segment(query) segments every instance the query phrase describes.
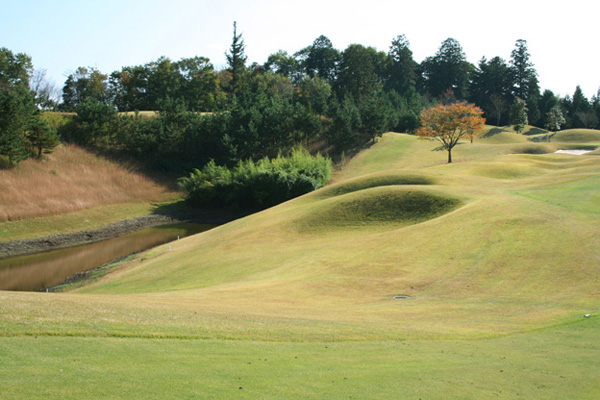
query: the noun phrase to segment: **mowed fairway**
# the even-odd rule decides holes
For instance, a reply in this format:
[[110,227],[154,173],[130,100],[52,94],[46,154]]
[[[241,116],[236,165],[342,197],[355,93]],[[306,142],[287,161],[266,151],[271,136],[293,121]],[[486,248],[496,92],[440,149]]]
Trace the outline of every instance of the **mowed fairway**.
[[[99,281],[68,293],[0,293],[0,389],[6,398],[60,397],[65,398],[449,398],[465,399],[500,398],[594,399],[600,397],[600,321],[600,198],[600,157],[552,154],[556,149],[576,148],[575,134],[567,135],[569,143],[559,143],[560,133],[549,143],[534,143],[507,130],[489,130],[483,138],[459,144],[453,151],[454,164],[447,165],[445,151],[435,151],[436,144],[407,135],[389,133],[338,171],[331,185],[290,202],[136,256]],[[583,132],[586,147],[599,145],[594,132]]]

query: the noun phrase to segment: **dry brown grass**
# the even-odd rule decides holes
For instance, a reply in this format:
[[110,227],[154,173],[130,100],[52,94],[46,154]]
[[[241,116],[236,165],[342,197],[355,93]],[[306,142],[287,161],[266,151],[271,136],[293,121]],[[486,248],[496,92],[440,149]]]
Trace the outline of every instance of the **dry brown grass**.
[[167,187],[135,171],[133,167],[113,162],[98,156],[74,145],[61,145],[43,161],[29,160],[21,163],[17,168],[9,170],[0,170],[0,221],[7,221],[66,213],[103,205],[140,201],[160,201],[171,197],[172,190]]

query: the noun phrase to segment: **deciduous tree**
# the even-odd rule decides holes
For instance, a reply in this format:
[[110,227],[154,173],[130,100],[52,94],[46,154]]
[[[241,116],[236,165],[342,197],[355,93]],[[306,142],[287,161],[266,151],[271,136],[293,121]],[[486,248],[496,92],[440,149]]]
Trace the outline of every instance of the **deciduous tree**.
[[108,76],[102,73],[97,69],[92,67],[88,68],[84,67],[79,67],[74,73],[68,76],[63,89],[63,99],[62,108],[67,111],[74,111],[77,106],[88,99],[93,99],[102,103],[106,103],[108,99]]
[[448,152],[448,163],[452,162],[451,151],[461,138],[475,136],[484,129],[485,122],[485,118],[482,117],[483,111],[477,106],[463,102],[459,102],[451,105],[440,105],[424,110],[421,114],[421,127],[416,131],[416,135],[422,138],[432,139],[440,142],[442,147]]
[[546,116],[546,123],[545,125],[548,130],[554,132],[558,131],[561,127],[566,121],[564,117],[561,109],[559,105],[557,104],[549,110]]

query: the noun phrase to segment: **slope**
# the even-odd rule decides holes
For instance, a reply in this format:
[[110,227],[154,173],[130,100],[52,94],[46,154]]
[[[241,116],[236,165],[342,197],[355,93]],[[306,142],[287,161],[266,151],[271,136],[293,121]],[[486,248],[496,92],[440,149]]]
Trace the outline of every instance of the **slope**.
[[[94,285],[72,293],[52,296],[52,311],[44,329],[62,334],[123,334],[196,337],[258,338],[282,340],[335,339],[477,338],[514,333],[567,322],[599,307],[597,281],[600,253],[599,206],[584,199],[585,207],[559,207],[553,199],[565,190],[578,191],[574,182],[599,176],[600,159],[590,156],[510,154],[512,144],[487,144],[484,140],[456,147],[456,163],[447,166],[434,144],[410,136],[388,133],[374,146],[354,159],[337,176],[332,186],[213,230],[143,254]],[[38,300],[34,294],[4,295],[3,302],[19,302],[15,310],[31,309]],[[36,324],[16,324],[19,311],[11,311],[15,319],[7,328],[13,332],[24,329],[37,332]],[[98,307],[106,311],[107,319],[92,318]],[[410,298],[395,299],[399,294]]]

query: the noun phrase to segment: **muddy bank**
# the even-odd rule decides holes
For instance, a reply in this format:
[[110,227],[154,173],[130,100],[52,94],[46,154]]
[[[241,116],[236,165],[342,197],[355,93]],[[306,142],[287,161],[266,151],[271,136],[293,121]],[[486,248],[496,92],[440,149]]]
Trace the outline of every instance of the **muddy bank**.
[[41,238],[4,242],[0,242],[0,258],[26,255],[106,240],[143,229],[168,224],[184,222],[218,225],[226,223],[242,216],[221,211],[209,212],[178,212],[148,215],[121,221],[95,230],[83,231],[66,234],[55,235]]

